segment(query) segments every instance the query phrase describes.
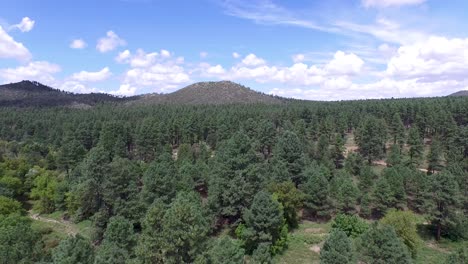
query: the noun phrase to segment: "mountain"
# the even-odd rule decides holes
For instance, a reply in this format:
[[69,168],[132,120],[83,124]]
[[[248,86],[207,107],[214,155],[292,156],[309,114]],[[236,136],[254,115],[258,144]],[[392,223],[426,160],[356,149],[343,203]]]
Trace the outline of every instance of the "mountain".
[[468,90],[463,90],[459,91],[449,95],[450,96],[468,96]]
[[152,104],[234,104],[251,104],[255,103],[272,104],[277,104],[282,103],[288,100],[280,97],[269,95],[254,91],[242,85],[229,81],[221,81],[217,82],[201,82],[193,84],[172,93],[166,94],[148,94],[140,96],[134,101],[135,103]]
[[22,82],[0,85],[0,106],[17,106],[21,107],[36,106],[67,106],[81,108],[86,108],[104,102],[117,102],[127,100],[107,94],[98,93],[82,94],[76,94],[55,89],[37,82],[31,81],[20,81]]
[[134,104],[199,104],[251,104],[255,103],[272,104],[278,104],[288,101],[288,99],[269,95],[254,91],[246,87],[236,83],[228,81],[210,82],[201,82],[193,84],[172,93],[164,94],[148,94],[123,98],[101,93],[81,94],[77,94],[58,90],[34,81],[20,81],[22,82],[0,85],[0,107],[5,106],[32,107],[43,106],[43,107],[60,106],[64,106],[80,108],[88,108],[99,103],[112,102]]

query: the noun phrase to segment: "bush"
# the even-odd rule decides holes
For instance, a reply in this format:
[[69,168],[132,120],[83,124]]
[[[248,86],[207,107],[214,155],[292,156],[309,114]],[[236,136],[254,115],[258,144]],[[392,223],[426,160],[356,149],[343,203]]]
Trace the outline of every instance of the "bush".
[[369,227],[367,223],[361,218],[355,215],[350,215],[338,214],[332,223],[332,228],[335,228],[340,230],[344,232],[348,237],[352,236],[351,237],[355,238],[359,236],[365,232]]
[[419,247],[422,242],[420,238],[417,233],[416,218],[413,212],[409,211],[403,211],[391,210],[379,221],[384,225],[388,225],[393,227],[398,236],[402,239],[404,243],[408,248],[411,253],[412,257],[415,258]]

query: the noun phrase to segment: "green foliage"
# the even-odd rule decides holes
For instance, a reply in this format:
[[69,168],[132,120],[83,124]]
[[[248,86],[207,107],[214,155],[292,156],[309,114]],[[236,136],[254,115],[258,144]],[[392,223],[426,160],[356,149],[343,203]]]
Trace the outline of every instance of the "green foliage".
[[244,256],[245,252],[243,248],[241,248],[239,241],[233,239],[228,236],[223,236],[223,237],[216,239],[213,247],[209,250],[208,255],[209,263],[216,264],[240,264],[244,263]]
[[58,182],[57,175],[49,171],[43,171],[33,180],[33,187],[31,191],[30,197],[37,200],[34,209],[42,213],[52,213],[55,209],[55,201]]
[[431,175],[430,186],[430,192],[426,210],[432,223],[436,228],[436,239],[439,240],[442,234],[442,230],[451,224],[453,224],[453,217],[455,212],[460,208],[459,187],[453,175],[447,171]]
[[410,160],[412,164],[418,164],[421,158],[422,158],[423,150],[424,144],[423,146],[423,141],[421,138],[419,131],[417,127],[412,127],[409,131],[409,133],[407,143],[410,147],[409,152]]
[[253,251],[252,256],[252,263],[257,264],[268,264],[272,263],[272,258],[270,250],[272,244],[264,242],[262,243],[260,243],[257,248]]
[[322,248],[320,252],[320,264],[339,264],[352,263],[353,255],[351,241],[348,237],[346,233],[339,229],[333,229],[329,235]]
[[312,215],[319,218],[328,218],[332,210],[332,201],[330,195],[329,188],[329,184],[326,176],[324,172],[320,168],[312,167],[306,169],[304,173],[306,180],[305,184],[299,186],[305,195],[305,199],[304,202],[305,208],[309,210]]
[[54,264],[74,264],[78,263],[85,264],[94,264],[94,252],[92,247],[89,241],[79,235],[75,236],[71,236],[66,239],[61,241],[57,247],[53,251],[52,258]]
[[416,218],[415,214],[410,211],[403,211],[391,210],[380,220],[380,224],[392,226],[397,234],[408,248],[413,258],[416,258],[418,250],[422,243],[420,238],[417,233]]
[[383,152],[385,148],[386,136],[386,126],[384,121],[371,116],[366,118],[358,129],[356,135],[356,141],[359,147],[359,150],[362,155],[367,158],[368,162],[370,163],[374,160],[382,157]]
[[380,227],[374,224],[370,229],[361,236],[358,245],[357,256],[358,254],[358,260],[367,263],[382,263],[397,264],[412,263],[410,255],[407,248],[404,244],[398,237],[392,226],[384,226]]
[[284,244],[285,240],[284,235],[284,227],[285,223],[283,215],[283,209],[280,203],[268,193],[261,191],[255,196],[251,207],[245,211],[243,216],[245,223],[245,228],[241,225],[236,232],[238,236],[244,243],[247,252],[251,253],[262,243],[269,243],[275,247],[277,242]]
[[284,216],[289,227],[294,228],[298,226],[298,217],[297,213],[302,207],[304,198],[304,194],[299,190],[295,187],[294,183],[289,181],[290,182],[275,183],[271,184],[268,189],[272,193],[276,196],[278,200],[283,206]]
[[3,196],[0,195],[0,215],[20,214],[24,212],[23,211],[21,203],[13,199]]
[[342,231],[348,236],[355,238],[359,236],[368,230],[369,227],[367,223],[362,219],[355,215],[350,215],[340,214],[335,217],[335,218],[332,223],[331,227]]
[[455,252],[449,255],[447,258],[445,263],[448,264],[464,264],[468,263],[468,249],[466,248],[460,248]]
[[275,158],[286,163],[286,165],[291,176],[291,180],[297,184],[301,184],[301,178],[300,178],[302,170],[305,164],[305,159],[303,146],[298,136],[293,132],[289,131],[285,131],[280,136],[277,143],[274,153]]
[[15,214],[11,214],[9,215],[0,215],[0,263],[10,264],[23,263],[31,263],[34,259],[34,248],[39,236],[31,228],[31,224],[29,219]]

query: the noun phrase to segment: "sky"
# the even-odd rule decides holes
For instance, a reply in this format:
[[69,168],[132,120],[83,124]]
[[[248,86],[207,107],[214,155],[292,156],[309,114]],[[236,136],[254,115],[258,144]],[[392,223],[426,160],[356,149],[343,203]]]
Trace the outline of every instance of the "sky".
[[46,0],[1,0],[0,5],[0,84],[26,80],[33,80],[59,89],[78,93],[103,92],[121,96],[128,96],[147,93],[169,93],[195,82],[229,80],[239,83],[261,92],[287,97],[315,100],[340,100],[374,98],[443,96],[461,90],[468,90],[468,0],[299,0],[294,1],[276,0],[82,0],[78,1]]

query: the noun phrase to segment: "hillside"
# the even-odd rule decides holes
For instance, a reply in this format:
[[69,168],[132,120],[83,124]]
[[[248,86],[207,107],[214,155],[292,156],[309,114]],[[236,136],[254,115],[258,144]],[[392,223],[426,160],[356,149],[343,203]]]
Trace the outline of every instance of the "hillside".
[[233,104],[242,103],[251,104],[253,103],[276,104],[284,102],[288,99],[269,95],[254,91],[244,86],[230,81],[220,81],[218,82],[201,82],[193,84],[172,93],[166,94],[148,94],[140,96],[135,102],[147,104],[228,104]]
[[450,96],[468,96],[468,90],[463,90],[459,91],[449,95]]
[[0,85],[0,107],[5,106],[16,106],[20,107],[37,106],[44,106],[48,107],[53,106],[88,107],[103,102],[112,102],[121,101],[125,100],[111,95],[99,93],[83,94],[76,94],[58,90],[34,81],[20,81],[22,82]]

